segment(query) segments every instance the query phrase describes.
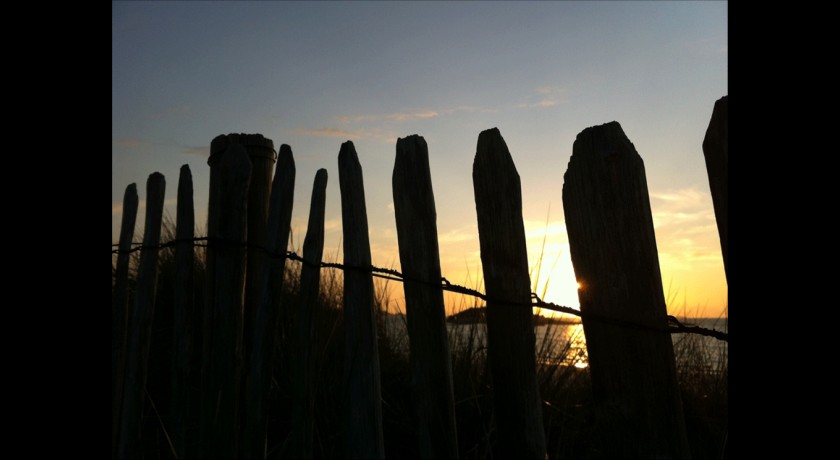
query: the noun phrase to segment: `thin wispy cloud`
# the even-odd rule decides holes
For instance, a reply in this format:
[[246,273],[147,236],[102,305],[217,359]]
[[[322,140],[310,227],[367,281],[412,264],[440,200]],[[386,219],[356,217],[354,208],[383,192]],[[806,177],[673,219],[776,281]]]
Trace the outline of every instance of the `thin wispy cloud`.
[[682,239],[670,242],[665,249],[659,249],[659,256],[663,265],[667,265],[669,269],[690,270],[697,269],[699,265],[703,265],[712,264],[716,265],[721,263],[722,257],[719,249],[708,245],[701,245],[690,239]]
[[426,111],[408,112],[394,113],[386,116],[387,119],[399,122],[411,121],[413,120],[434,118],[439,116],[439,113],[437,111],[429,110],[424,110]]
[[650,194],[654,224],[657,229],[666,229],[670,231],[679,230],[689,225],[705,225],[714,224],[715,218],[709,194],[694,188],[681,189],[654,193]]
[[720,264],[721,256],[715,216],[709,194],[696,188],[682,189],[651,193],[651,205],[659,252],[662,263],[673,269],[686,270],[697,269],[697,265]]
[[561,87],[552,85],[543,85],[535,89],[535,94],[527,97],[525,102],[523,102],[517,105],[518,108],[545,108],[555,106],[564,102],[565,89]]
[[296,133],[314,137],[328,137],[350,139],[371,139],[392,143],[396,142],[398,138],[395,130],[402,130],[395,125],[411,122],[434,119],[459,113],[495,113],[499,110],[478,106],[463,105],[454,107],[439,109],[425,108],[378,114],[349,114],[332,117],[336,126],[332,126],[316,128],[298,128],[292,131]]
[[448,115],[461,112],[466,113],[497,113],[500,111],[497,109],[478,106],[458,106],[454,107],[440,110],[440,114]]
[[336,121],[340,124],[349,124],[369,122],[378,120],[381,116],[373,115],[345,115],[336,117]]
[[336,121],[340,124],[344,125],[366,123],[385,121],[400,122],[435,118],[441,115],[438,111],[429,109],[412,110],[397,112],[386,114],[372,114],[344,115],[336,117]]
[[296,130],[297,133],[313,137],[325,137],[350,138],[357,137],[356,133],[350,131],[333,128],[319,128],[317,129],[302,129]]
[[650,193],[652,199],[664,201],[672,203],[676,203],[683,207],[689,207],[701,205],[705,205],[704,201],[707,199],[708,193],[704,193],[694,188],[688,188],[686,189],[682,189],[670,191]]
[[[336,126],[331,126],[315,128],[297,128],[292,131],[306,136],[340,138],[355,140],[364,139],[370,139],[393,143],[397,141],[398,137],[395,132],[397,124],[434,119],[459,113],[498,113],[497,109],[478,106],[463,105],[454,107],[438,109],[425,108],[378,114],[349,114],[332,117]],[[557,91],[550,87],[540,88],[544,97],[532,105],[546,107],[560,103],[552,94]]]
[[368,139],[377,140],[385,142],[395,142],[397,138],[394,132],[378,128],[351,130],[335,128],[319,128],[315,129],[303,128],[299,128],[292,131],[298,134],[313,137],[318,137],[339,138],[347,140],[357,140]]
[[178,153],[182,155],[192,156],[196,156],[206,158],[210,156],[210,150],[209,146],[195,146],[191,147],[186,147]]
[[120,148],[125,149],[135,149],[141,147],[147,143],[139,139],[131,138],[121,138],[117,139],[112,139],[112,147]]
[[477,233],[475,233],[475,230],[457,229],[453,229],[443,233],[439,233],[438,240],[440,244],[456,243],[460,242],[473,240],[477,240]]

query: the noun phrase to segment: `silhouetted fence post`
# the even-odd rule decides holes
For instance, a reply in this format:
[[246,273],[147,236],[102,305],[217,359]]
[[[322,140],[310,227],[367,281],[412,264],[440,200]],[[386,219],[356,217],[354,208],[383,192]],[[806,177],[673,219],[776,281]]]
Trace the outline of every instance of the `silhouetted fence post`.
[[540,397],[536,374],[535,339],[526,243],[522,213],[522,202],[520,178],[505,142],[497,128],[480,132],[473,168],[473,177],[481,256],[487,296],[487,328],[488,352],[492,375],[495,413],[502,458],[515,458],[546,459],[546,446]]
[[269,217],[269,235],[275,235],[275,242],[274,251],[284,256],[271,261],[270,267],[268,293],[267,301],[274,315],[274,323],[271,334],[278,334],[273,341],[284,340],[291,334],[292,327],[290,321],[292,305],[282,305],[282,289],[285,278],[285,256],[289,243],[295,181],[295,165],[291,148],[284,143],[279,150],[277,168],[272,188],[271,205],[271,213]]
[[279,315],[281,292],[283,281],[293,203],[295,176],[295,165],[291,149],[288,145],[282,144],[279,151],[271,193],[266,239],[266,249],[271,253],[276,253],[280,257],[270,257],[266,264],[260,272],[256,289],[261,292],[259,308],[255,312],[254,330],[246,388],[245,406],[246,418],[243,422],[243,438],[241,442],[242,459],[265,459],[266,446],[268,399],[274,347]]
[[598,418],[595,423],[600,429],[596,435],[606,458],[684,459],[689,457],[685,426],[676,377],[672,341],[667,329],[667,316],[643,161],[616,121],[582,130],[575,140],[563,187],[563,202],[571,255],[576,277],[581,286],[579,296]]
[[324,220],[327,178],[327,170],[318,169],[314,183],[307,231],[303,246],[303,258],[305,262],[301,268],[300,293],[297,314],[297,356],[295,368],[294,383],[295,391],[293,405],[292,433],[290,458],[308,459],[313,457],[314,406],[317,383],[314,378],[314,355],[316,348],[315,325],[313,320],[319,304],[320,272],[320,264],[322,260],[324,240]]
[[157,280],[157,263],[160,239],[165,189],[165,180],[162,174],[155,172],[150,175],[147,181],[146,211],[143,242],[137,276],[137,281],[133,305],[127,332],[126,360],[120,433],[117,457],[121,459],[139,457],[139,439],[148,363],[148,358]]
[[209,326],[203,331],[208,338],[205,349],[200,430],[201,458],[236,458],[238,377],[241,365],[238,361],[241,354],[241,335],[245,269],[245,246],[249,185],[251,174],[251,163],[244,147],[240,144],[230,143],[225,151],[211,156],[211,198],[211,207],[208,211],[208,283],[214,291],[209,294]]
[[702,144],[709,182],[717,224],[725,271],[728,283],[728,96],[724,96],[715,103],[712,116]]
[[249,186],[247,240],[250,246],[247,252],[247,260],[243,333],[243,347],[246,364],[250,353],[253,340],[254,323],[261,301],[262,292],[259,288],[259,281],[262,271],[267,269],[269,260],[266,253],[257,248],[266,244],[268,211],[270,198],[272,171],[276,158],[273,141],[258,134],[239,135],[240,141],[245,146],[252,164],[251,182]]
[[410,344],[410,352],[419,458],[424,459],[459,458],[455,415],[451,361],[448,344],[443,292],[440,288],[441,275],[435,205],[431,179],[427,144],[422,136],[414,135],[397,140],[395,165],[392,178],[394,205],[401,268],[404,278],[405,303]]
[[254,321],[259,308],[261,291],[258,285],[262,270],[267,269],[268,259],[264,251],[258,248],[265,246],[267,226],[267,220],[272,170],[276,156],[272,140],[260,134],[233,133],[218,136],[211,142],[211,156],[217,152],[224,152],[229,144],[241,144],[245,149],[251,162],[251,175],[248,193],[247,240],[249,245],[246,258],[245,296],[242,317],[241,339],[242,355],[238,357],[242,365],[239,387],[244,391],[247,386],[245,382],[247,376],[253,339]]
[[344,307],[346,340],[345,359],[346,379],[348,391],[346,400],[345,441],[347,459],[363,459],[384,458],[379,360],[376,335],[372,273],[365,268],[371,267],[371,257],[362,171],[353,143],[347,140],[341,147],[338,160],[344,247],[344,265],[362,269],[347,269],[344,274]]
[[130,312],[128,305],[128,276],[131,244],[133,238],[138,206],[138,197],[135,182],[127,186],[124,196],[119,246],[112,297],[112,458],[116,453],[118,441],[123,392],[127,322]]
[[174,318],[173,324],[174,346],[172,365],[172,388],[171,403],[173,443],[179,458],[187,458],[187,443],[190,438],[187,429],[190,411],[191,394],[189,384],[195,372],[192,365],[195,351],[195,332],[193,328],[196,323],[196,315],[194,295],[194,269],[195,259],[193,238],[195,225],[192,176],[188,165],[183,165],[180,169],[176,216],[176,230],[175,263]]

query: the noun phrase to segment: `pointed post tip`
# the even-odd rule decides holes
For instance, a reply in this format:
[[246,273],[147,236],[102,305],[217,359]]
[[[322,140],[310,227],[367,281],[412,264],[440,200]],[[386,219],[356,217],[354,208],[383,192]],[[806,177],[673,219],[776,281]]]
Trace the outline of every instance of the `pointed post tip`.
[[352,141],[349,140],[341,144],[339,154],[339,165],[346,162],[355,163],[359,163],[358,156]]
[[[499,129],[495,127],[483,131],[479,134],[476,149],[476,154],[474,160],[474,169],[478,162],[491,161],[501,161],[512,166],[513,162],[508,146]],[[491,158],[496,158],[496,160],[491,160]],[[515,171],[515,166],[512,167]]]

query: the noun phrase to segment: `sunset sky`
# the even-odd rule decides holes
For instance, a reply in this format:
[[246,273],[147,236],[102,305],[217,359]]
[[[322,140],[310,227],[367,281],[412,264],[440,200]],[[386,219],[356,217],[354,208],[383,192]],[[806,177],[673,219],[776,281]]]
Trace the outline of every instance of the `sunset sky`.
[[[399,269],[391,183],[397,138],[419,133],[428,144],[438,219],[442,272],[450,281],[483,290],[471,170],[479,132],[497,126],[510,150],[522,181],[523,209],[530,265],[536,265],[545,239],[542,270],[536,284],[546,300],[570,307],[579,307],[563,214],[562,187],[575,136],[587,127],[617,120],[645,162],[665,293],[671,314],[715,317],[726,314],[727,288],[701,144],[716,100],[728,94],[727,2],[692,2],[112,2],[112,244],[118,241],[123,197],[127,184],[136,183],[141,202],[135,233],[142,233],[146,178],[153,172],[165,174],[167,214],[174,217],[179,168],[188,163],[194,176],[196,220],[202,230],[206,221],[209,142],[220,133],[259,133],[293,150],[297,170],[292,249],[301,250],[315,171],[328,169],[325,256],[340,261],[341,220],[337,159],[341,143],[352,139],[363,167],[373,265]],[[401,287],[392,283],[389,287],[401,306]],[[457,308],[458,299],[448,298],[447,308]]]

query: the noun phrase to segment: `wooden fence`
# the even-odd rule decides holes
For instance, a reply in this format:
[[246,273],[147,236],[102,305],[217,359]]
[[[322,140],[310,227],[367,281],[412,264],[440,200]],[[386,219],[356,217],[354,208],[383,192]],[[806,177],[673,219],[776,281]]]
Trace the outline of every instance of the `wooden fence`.
[[[314,458],[314,392],[319,391],[317,337],[312,321],[322,313],[317,302],[323,246],[326,169],[316,172],[295,306],[287,304],[281,297],[296,170],[291,148],[284,144],[275,156],[272,140],[259,135],[231,134],[213,139],[209,164],[211,169],[204,291],[194,295],[194,269],[196,262],[191,172],[183,165],[178,187],[175,258],[174,349],[171,366],[170,451],[173,458],[265,458],[272,378],[278,344],[295,350],[293,362],[283,368],[293,376],[292,424],[284,451],[289,458]],[[603,458],[689,458],[643,162],[617,122],[585,129],[576,137],[562,192],[573,266],[581,285],[580,300],[594,394]],[[487,339],[499,453],[502,458],[547,458],[542,406],[536,372],[534,323],[522,211],[520,178],[502,134],[495,128],[479,133],[473,175],[481,254],[487,297]],[[394,205],[406,303],[416,454],[423,459],[459,457],[452,372],[445,320],[434,200],[425,139],[415,135],[397,140],[393,182]],[[346,141],[338,154],[344,245],[343,311],[345,328],[343,434],[346,458],[385,458],[371,260],[362,171],[353,143]],[[156,172],[148,178],[144,240],[132,296],[129,292],[128,257],[138,202],[135,184],[127,187],[112,298],[112,457],[143,458],[140,443],[155,293],[165,185],[164,177]],[[726,193],[727,117],[725,97],[717,103],[703,144],[726,261]]]

